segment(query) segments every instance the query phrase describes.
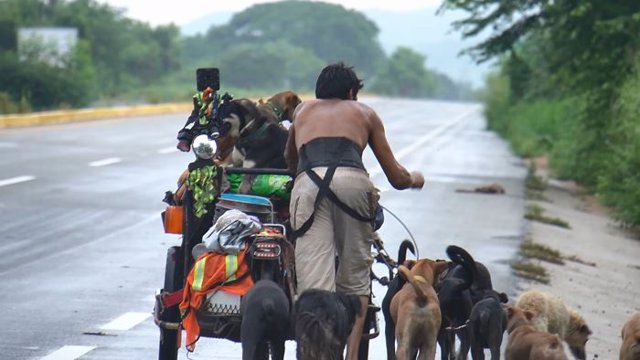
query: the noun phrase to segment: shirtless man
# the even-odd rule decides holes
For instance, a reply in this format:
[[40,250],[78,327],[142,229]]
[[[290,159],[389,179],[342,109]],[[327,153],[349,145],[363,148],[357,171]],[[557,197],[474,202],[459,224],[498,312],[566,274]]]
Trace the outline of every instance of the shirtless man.
[[[316,99],[303,102],[296,108],[285,151],[285,156],[289,168],[296,176],[290,203],[291,224],[296,238],[295,258],[298,294],[309,287],[360,295],[362,307],[347,343],[347,360],[356,360],[365,319],[370,291],[370,268],[373,262],[371,247],[374,234],[373,220],[378,205],[376,191],[362,163],[362,153],[367,145],[371,147],[387,178],[393,187],[400,190],[410,188],[421,189],[425,181],[421,173],[408,171],[395,159],[385,135],[384,127],[380,118],[370,107],[357,101],[357,94],[363,85],[351,67],[339,63],[326,66],[319,75],[316,86]],[[335,260],[336,253],[338,257],[337,271]]]

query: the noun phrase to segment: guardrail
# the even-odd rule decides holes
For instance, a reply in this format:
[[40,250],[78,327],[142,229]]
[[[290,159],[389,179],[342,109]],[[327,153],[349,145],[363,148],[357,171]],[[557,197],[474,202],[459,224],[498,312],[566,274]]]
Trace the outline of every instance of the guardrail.
[[119,107],[99,108],[72,110],[63,110],[31,113],[27,114],[0,115],[0,129],[54,124],[72,122],[86,121],[102,119],[127,117],[168,113],[183,113],[186,117],[190,113],[193,107],[193,103],[174,103],[151,105],[123,106]]

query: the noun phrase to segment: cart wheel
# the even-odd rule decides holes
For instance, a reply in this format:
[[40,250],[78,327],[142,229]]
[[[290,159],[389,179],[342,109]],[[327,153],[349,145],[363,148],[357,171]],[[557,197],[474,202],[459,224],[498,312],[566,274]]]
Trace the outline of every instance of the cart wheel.
[[[182,279],[182,251],[181,247],[175,246],[168,249],[166,262],[164,286],[163,290],[166,292],[173,292],[181,289]],[[181,334],[178,330],[171,330],[160,327],[159,360],[177,360],[180,343],[179,339]],[[161,316],[161,320],[171,322],[180,322],[179,306],[175,306],[164,310]]]

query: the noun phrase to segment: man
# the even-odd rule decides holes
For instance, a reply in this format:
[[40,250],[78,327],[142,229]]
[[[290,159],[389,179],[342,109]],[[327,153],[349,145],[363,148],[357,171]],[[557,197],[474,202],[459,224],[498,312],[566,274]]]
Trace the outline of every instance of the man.
[[[363,87],[352,67],[339,63],[324,67],[317,80],[315,100],[305,101],[296,108],[289,134],[285,155],[289,169],[297,174],[292,192],[290,205],[291,223],[296,239],[295,257],[298,294],[310,287],[359,295],[363,309],[357,318],[347,344],[347,360],[356,360],[370,293],[370,267],[373,262],[371,247],[374,234],[373,222],[378,204],[376,191],[363,165],[361,157],[366,145],[370,146],[391,185],[396,189],[423,188],[424,179],[421,173],[408,171],[395,159],[385,135],[384,127],[380,118],[370,107],[357,101],[357,93]],[[335,260],[336,253],[338,257],[337,271]]]

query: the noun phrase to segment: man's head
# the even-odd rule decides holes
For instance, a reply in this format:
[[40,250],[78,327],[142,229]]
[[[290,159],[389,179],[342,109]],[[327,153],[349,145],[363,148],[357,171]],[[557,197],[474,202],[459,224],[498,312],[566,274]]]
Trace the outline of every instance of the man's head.
[[327,66],[323,69],[318,77],[316,85],[316,98],[321,99],[328,99],[337,98],[345,100],[349,99],[356,100],[358,91],[363,87],[362,80],[358,79],[352,67],[348,67],[344,63],[340,62],[341,63],[332,64]]

